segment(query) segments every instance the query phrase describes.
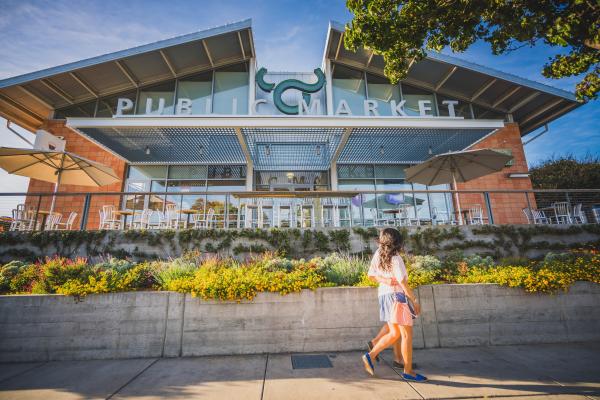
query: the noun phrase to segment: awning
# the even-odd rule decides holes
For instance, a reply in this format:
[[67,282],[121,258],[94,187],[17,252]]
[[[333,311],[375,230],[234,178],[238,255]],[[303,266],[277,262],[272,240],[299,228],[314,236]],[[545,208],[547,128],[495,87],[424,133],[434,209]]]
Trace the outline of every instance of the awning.
[[501,120],[479,120],[448,118],[341,117],[323,116],[289,118],[253,116],[248,117],[229,116],[225,117],[174,117],[68,118],[66,125],[130,163],[185,164],[250,164],[256,170],[328,170],[334,162],[341,164],[412,164],[422,162],[434,154],[465,149],[505,125]]
[[[505,114],[512,114],[515,122],[519,123],[522,136],[574,109],[582,104],[576,100],[574,94],[548,85],[522,78],[450,56],[430,51],[425,59],[411,65],[407,78],[402,82],[424,89],[432,91]],[[345,50],[343,43],[344,24],[331,21],[325,51],[325,57],[333,62],[382,75],[385,64],[382,56],[374,55],[372,51],[362,49],[356,52]]]
[[243,21],[164,40],[23,75],[7,79],[0,80],[0,115],[30,130],[36,130],[54,109],[94,100],[101,96],[113,94],[159,82],[247,60],[255,57],[250,18]]

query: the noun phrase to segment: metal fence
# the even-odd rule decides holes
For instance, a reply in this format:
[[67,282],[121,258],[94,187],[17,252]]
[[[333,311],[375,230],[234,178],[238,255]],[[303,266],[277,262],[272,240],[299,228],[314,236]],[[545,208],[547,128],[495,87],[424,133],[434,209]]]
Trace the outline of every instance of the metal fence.
[[[0,206],[3,210],[1,224],[3,230],[79,229],[84,230],[102,229],[267,228],[271,227],[290,228],[454,225],[463,224],[557,224],[600,223],[600,189],[595,190],[511,190],[463,191],[441,190],[374,191],[348,192],[344,191],[248,192],[117,192],[39,193],[0,193]],[[54,210],[50,210],[53,195],[56,197]]]

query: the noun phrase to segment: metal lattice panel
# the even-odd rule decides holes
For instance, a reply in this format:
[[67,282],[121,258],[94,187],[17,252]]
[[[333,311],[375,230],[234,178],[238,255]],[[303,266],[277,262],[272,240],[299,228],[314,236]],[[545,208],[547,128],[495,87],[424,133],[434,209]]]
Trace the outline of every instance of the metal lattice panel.
[[232,128],[168,127],[164,128],[152,127],[136,127],[134,128],[80,128],[79,130],[97,142],[109,148],[131,162],[136,163],[165,163],[174,164],[199,163],[222,164],[246,164],[242,149],[235,132]]
[[388,163],[393,164],[404,163],[408,164],[421,162],[431,157],[429,153],[431,147],[431,154],[440,154],[445,152],[462,150],[490,133],[492,129],[432,129],[410,128],[354,128],[338,160],[338,164],[373,163]]
[[344,129],[340,128],[243,128],[242,130],[251,156],[253,160],[255,170],[280,170],[284,169],[297,170],[321,170],[328,169],[332,158],[340,142]]

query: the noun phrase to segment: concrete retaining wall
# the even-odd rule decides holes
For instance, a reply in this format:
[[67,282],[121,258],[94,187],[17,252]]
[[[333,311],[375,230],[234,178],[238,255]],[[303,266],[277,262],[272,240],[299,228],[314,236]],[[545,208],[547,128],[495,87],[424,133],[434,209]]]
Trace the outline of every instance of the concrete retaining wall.
[[[91,295],[78,302],[71,297],[54,295],[0,296],[0,362],[149,357],[292,352],[343,351],[364,348],[365,342],[376,334],[380,326],[375,288],[324,288],[285,296],[261,292],[253,302],[229,302],[205,301],[175,292],[138,292]],[[415,347],[448,347],[480,345],[544,343],[600,340],[600,285],[578,281],[568,292],[551,295],[528,294],[519,289],[513,289],[491,284],[421,286],[417,291],[423,311],[415,326]]]

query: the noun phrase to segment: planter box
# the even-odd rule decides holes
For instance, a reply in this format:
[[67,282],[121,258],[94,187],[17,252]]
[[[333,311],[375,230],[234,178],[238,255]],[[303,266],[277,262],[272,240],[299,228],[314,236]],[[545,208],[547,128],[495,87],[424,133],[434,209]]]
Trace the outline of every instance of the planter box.
[[[380,327],[376,290],[372,288],[323,288],[284,296],[272,293],[261,293],[252,301],[233,302],[205,301],[175,292],[136,292],[90,295],[78,303],[71,297],[51,295],[0,296],[0,362],[183,356],[299,352],[342,351],[363,349],[367,340],[375,335]],[[600,340],[600,285],[579,281],[568,291],[551,295],[533,294],[492,284],[436,285],[422,286],[417,289],[423,312],[413,328],[415,348],[481,345],[545,343]]]

